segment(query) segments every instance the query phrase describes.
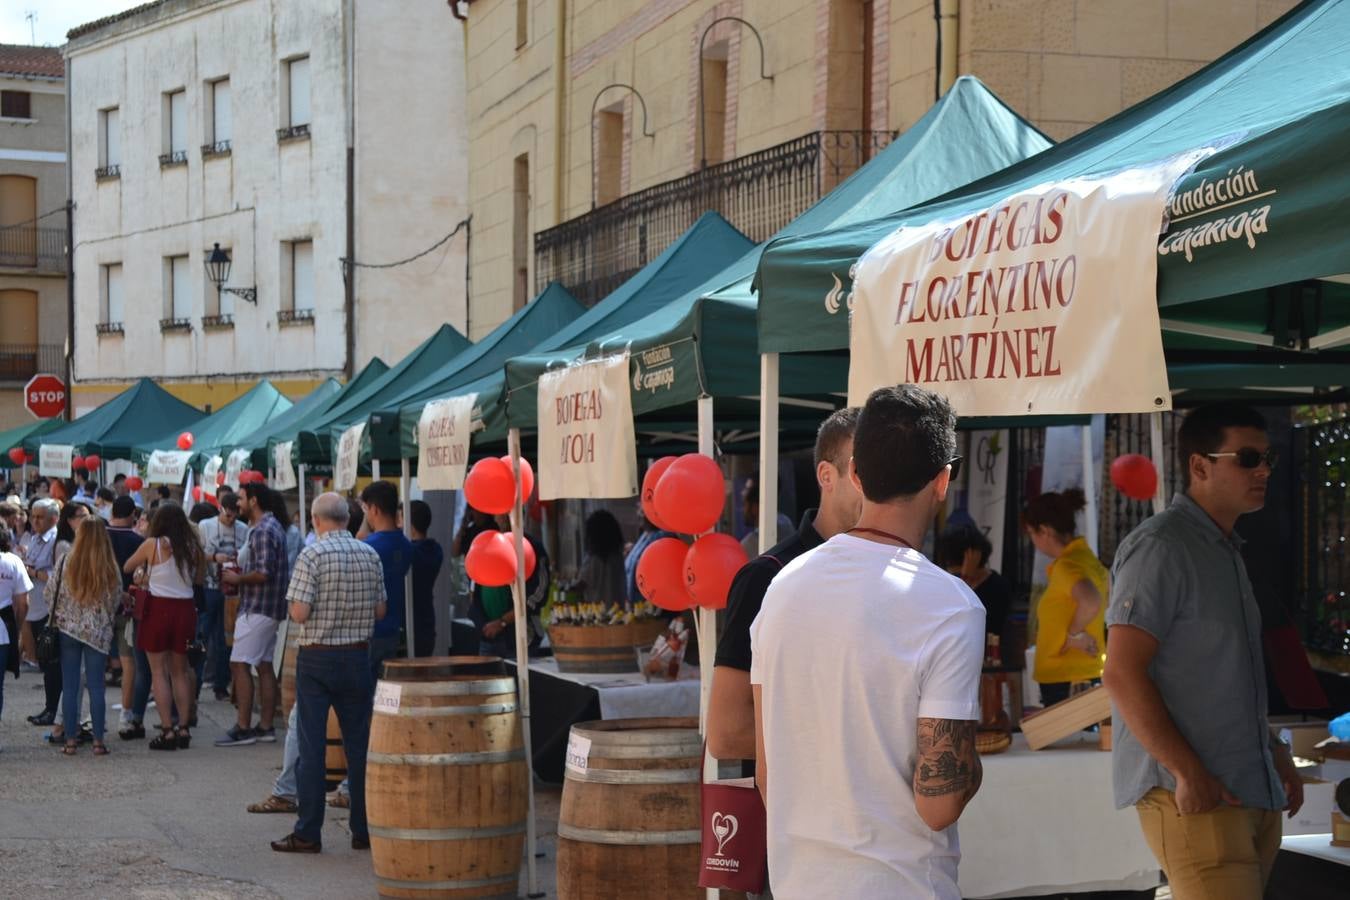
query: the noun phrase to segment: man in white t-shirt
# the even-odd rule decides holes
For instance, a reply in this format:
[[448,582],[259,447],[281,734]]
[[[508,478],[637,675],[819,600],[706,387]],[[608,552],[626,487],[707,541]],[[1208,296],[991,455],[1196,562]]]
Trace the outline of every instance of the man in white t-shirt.
[[751,631],[759,784],[767,805],[769,878],[777,900],[847,897],[851,900],[959,900],[957,819],[979,787],[983,773],[975,748],[985,611],[975,594],[958,578],[943,571],[918,552],[961,460],[955,453],[955,414],[946,399],[912,385],[873,391],[857,422],[850,474],[865,498],[858,525],[792,561],[772,582]]
[[7,525],[0,524],[0,715],[3,711],[3,688],[6,677],[11,673],[17,676],[19,671],[19,629],[27,613],[27,597],[33,586],[23,561],[13,553],[13,536]]

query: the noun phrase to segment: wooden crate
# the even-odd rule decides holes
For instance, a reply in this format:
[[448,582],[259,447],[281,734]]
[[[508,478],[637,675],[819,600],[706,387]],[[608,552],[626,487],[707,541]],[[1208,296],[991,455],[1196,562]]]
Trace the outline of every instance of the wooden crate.
[[1095,723],[1110,719],[1111,713],[1109,697],[1104,686],[1097,686],[1022,719],[1020,725],[1031,750],[1041,749],[1063,738],[1073,734]]

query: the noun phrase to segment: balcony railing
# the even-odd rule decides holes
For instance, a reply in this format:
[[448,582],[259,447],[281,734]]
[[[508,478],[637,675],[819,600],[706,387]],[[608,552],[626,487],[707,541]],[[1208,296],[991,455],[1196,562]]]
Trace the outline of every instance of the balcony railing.
[[279,143],[283,143],[296,140],[307,139],[310,137],[310,125],[305,123],[277,129],[277,137]]
[[62,345],[17,344],[0,344],[0,381],[16,381],[25,382],[40,372],[61,375],[65,370],[64,349]]
[[766,240],[859,168],[893,140],[896,132],[856,131],[824,131],[814,133],[644,189],[535,235],[536,291],[555,279],[588,306],[607,295],[668,247],[706,211],[715,210],[754,241]]
[[66,233],[64,228],[54,227],[38,227],[31,225],[21,225],[0,228],[0,267],[22,268],[54,273],[65,272],[67,268],[66,255]]
[[158,158],[161,169],[178,166],[183,166],[187,164],[187,152],[185,148],[181,150],[175,150],[162,154]]

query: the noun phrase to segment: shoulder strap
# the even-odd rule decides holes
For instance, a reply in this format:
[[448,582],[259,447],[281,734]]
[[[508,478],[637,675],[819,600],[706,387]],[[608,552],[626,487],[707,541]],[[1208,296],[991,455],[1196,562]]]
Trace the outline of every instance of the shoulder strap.
[[781,570],[784,566],[784,563],[779,559],[771,554],[765,553],[766,554],[761,554],[761,558],[765,558],[771,560],[779,566],[777,567]]

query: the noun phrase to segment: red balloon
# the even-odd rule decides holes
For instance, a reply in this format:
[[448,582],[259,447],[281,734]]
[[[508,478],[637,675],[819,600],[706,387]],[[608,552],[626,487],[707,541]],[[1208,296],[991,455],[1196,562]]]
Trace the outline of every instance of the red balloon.
[[77,455],[73,457],[72,464],[72,468],[77,470],[86,468],[86,461],[84,457]]
[[258,484],[265,483],[266,477],[262,472],[255,470],[246,470],[239,473],[239,484],[259,483]]
[[[522,456],[520,460],[520,467],[522,487],[521,494],[523,504],[528,502],[534,490],[535,479],[532,467],[526,458]],[[506,465],[508,472],[512,471],[511,457],[506,455],[500,458]]]
[[100,457],[91,453],[84,458],[85,467],[90,471],[96,471],[100,466],[102,461]]
[[[525,560],[525,576],[527,580],[533,575],[537,564],[537,558],[533,547],[529,540],[522,535],[523,549]],[[514,539],[513,534],[508,532],[501,532],[498,541],[504,543],[513,560],[515,556]]]
[[144,485],[143,479],[138,476],[128,476],[125,483],[128,489],[132,491],[138,491],[142,489]]
[[655,507],[654,496],[656,485],[669,467],[676,461],[677,457],[673,456],[666,456],[657,460],[650,465],[644,477],[640,497],[643,514],[657,529],[671,531],[675,530],[664,523]]
[[683,564],[689,548],[682,540],[672,537],[657,539],[649,545],[639,559],[636,572],[636,582],[641,595],[657,607],[671,611],[682,611],[696,605],[686,589],[683,574]]
[[20,447],[16,447],[8,450],[8,455],[11,461],[16,465],[23,465],[26,459],[25,451]]
[[[516,560],[512,535],[490,530],[481,533],[471,544],[465,559],[466,573],[477,583],[484,586],[499,587],[509,585],[514,581],[516,573]],[[526,578],[533,573],[535,562],[533,548],[525,541]]]
[[465,496],[469,505],[482,512],[492,515],[509,513],[513,505],[515,487],[509,462],[505,463],[499,458],[490,457],[478,461],[470,470],[465,480],[464,487]]
[[683,562],[683,576],[686,589],[697,605],[711,609],[725,608],[731,583],[739,569],[748,561],[748,556],[738,540],[726,533],[711,533],[698,538],[688,551]]
[[725,502],[725,487],[720,466],[711,458],[695,452],[680,457],[670,464],[658,481],[654,493],[654,507],[660,518],[670,530],[688,534],[701,534],[712,529],[720,518]]
[[194,437],[191,432],[185,431],[178,436],[177,441],[177,445],[180,450],[190,450],[194,442]]
[[203,495],[203,488],[199,485],[195,485],[192,490],[192,496],[194,501],[201,502]]
[[218,471],[216,477],[216,484],[218,487],[224,485],[226,481],[226,474],[222,471]]
[[1153,462],[1147,457],[1140,454],[1128,454],[1117,457],[1111,464],[1110,474],[1112,482],[1117,489],[1129,498],[1142,501],[1151,499],[1156,494],[1158,483],[1158,474]]

